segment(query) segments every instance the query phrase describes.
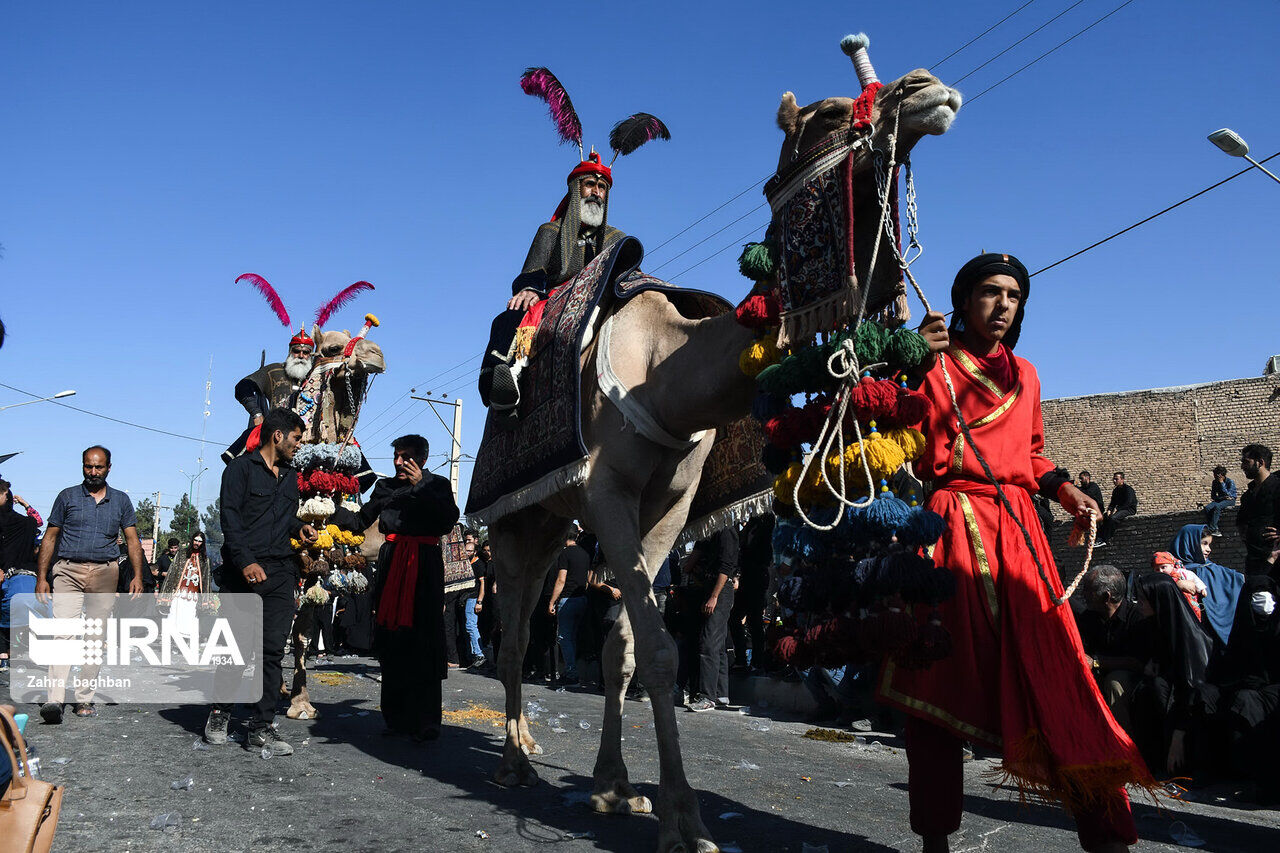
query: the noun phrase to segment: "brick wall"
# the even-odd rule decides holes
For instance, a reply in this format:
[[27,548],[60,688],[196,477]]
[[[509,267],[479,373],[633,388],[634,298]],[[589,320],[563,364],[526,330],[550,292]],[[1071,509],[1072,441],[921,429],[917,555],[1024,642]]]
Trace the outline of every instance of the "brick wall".
[[[1239,449],[1247,443],[1260,442],[1280,454],[1280,374],[1173,388],[1104,394],[1044,401],[1042,405],[1047,457],[1075,474],[1088,468],[1109,500],[1112,471],[1123,470],[1138,496],[1140,517],[1185,512],[1208,500],[1212,467],[1225,464],[1241,492],[1248,486],[1239,469]],[[1066,517],[1055,507],[1058,519]]]

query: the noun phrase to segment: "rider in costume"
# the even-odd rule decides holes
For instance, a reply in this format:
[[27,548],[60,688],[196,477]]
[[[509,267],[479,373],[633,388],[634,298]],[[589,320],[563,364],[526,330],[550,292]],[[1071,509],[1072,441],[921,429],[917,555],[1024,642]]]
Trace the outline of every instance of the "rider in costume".
[[[1021,789],[1061,801],[1076,819],[1081,847],[1091,851],[1123,851],[1138,839],[1124,786],[1131,783],[1150,788],[1155,784],[1133,742],[1111,716],[1090,671],[1070,609],[1052,602],[1050,590],[1060,599],[1064,590],[1030,496],[1039,492],[1078,518],[1099,508],[1044,457],[1039,380],[1032,363],[1013,354],[1030,290],[1026,267],[1011,255],[988,253],[967,262],[955,277],[950,345],[925,376],[921,390],[935,402],[923,429],[928,446],[915,471],[932,486],[926,506],[946,519],[947,527],[932,553],[938,564],[950,567],[956,576],[957,594],[940,608],[943,623],[955,639],[953,655],[925,669],[909,669],[886,660],[878,691],[880,699],[906,712],[911,828],[924,838],[924,851],[947,851],[947,836],[960,827],[963,800],[962,741],[969,740],[1003,752],[1003,770]],[[941,364],[948,370],[975,448],[959,430]],[[1008,514],[976,456],[981,452],[1017,517]],[[942,333],[943,318],[934,312],[924,319],[922,333]],[[1035,555],[1029,550],[1018,521],[1030,535]]]
[[[550,292],[577,276],[585,266],[626,235],[608,224],[608,201],[613,182],[611,164],[605,165],[595,150],[582,157],[582,127],[565,90],[550,71],[542,67],[527,70],[520,80],[524,92],[547,101],[563,142],[577,143],[581,161],[569,172],[567,192],[550,220],[538,228],[520,274],[515,278],[507,310],[494,319],[480,372],[479,390],[482,401],[499,417],[499,423],[507,427],[515,422],[519,401],[518,375]],[[609,137],[615,160],[654,138],[670,139],[670,133],[660,120],[646,113],[638,113],[616,124]]]

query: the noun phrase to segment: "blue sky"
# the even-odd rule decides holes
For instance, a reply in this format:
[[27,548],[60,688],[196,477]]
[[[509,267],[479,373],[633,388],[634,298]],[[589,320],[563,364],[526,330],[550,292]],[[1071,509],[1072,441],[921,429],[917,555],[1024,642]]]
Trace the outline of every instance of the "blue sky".
[[[355,328],[366,311],[377,313],[389,371],[375,382],[359,437],[382,468],[389,438],[416,429],[445,453],[448,435],[409,389],[462,395],[464,452],[475,453],[484,418],[473,388],[474,362],[537,225],[551,214],[577,152],[557,145],[543,106],[519,91],[517,77],[529,65],[548,65],[568,87],[591,141],[602,147],[613,122],[640,109],[664,118],[674,139],[647,146],[618,164],[610,221],[654,248],[644,266],[661,276],[737,298],[747,287],[734,265],[740,238],[764,231],[763,197],[753,189],[674,241],[662,242],[771,172],[782,137],[772,121],[781,92],[792,89],[801,103],[856,91],[856,79],[837,42],[845,32],[865,30],[882,80],[934,63],[1019,5],[1015,0],[913,5],[814,3],[786,7],[773,3],[652,3],[581,7],[433,3],[7,4],[0,13],[0,160],[5,178],[0,218],[0,311],[11,334],[0,354],[5,383],[42,395],[75,387],[75,406],[187,436],[201,435],[205,375],[213,357],[213,395],[201,502],[217,493],[218,451],[245,426],[231,387],[260,360],[281,355],[288,337],[255,293],[232,280],[253,271],[271,280],[296,316],[307,316],[340,288],[364,278],[378,287],[339,315],[339,325]],[[914,153],[926,254],[915,268],[932,300],[945,305],[953,270],[981,249],[1011,251],[1036,270],[1241,168],[1204,140],[1207,132],[1231,125],[1264,157],[1280,149],[1280,117],[1271,108],[1280,6],[1255,0],[1209,12],[1202,3],[1136,0],[1064,48],[964,107],[948,135],[924,140]],[[1278,271],[1271,257],[1280,186],[1255,172],[1034,280],[1019,352],[1038,365],[1046,398],[1254,376],[1280,347],[1273,320]],[[60,488],[79,481],[79,450],[103,442],[116,454],[110,482],[134,496],[185,492],[201,446],[42,403],[0,413],[0,452],[24,451],[0,471],[45,512]],[[959,85],[969,99],[1119,5],[1122,0],[1087,0]],[[1039,0],[935,70],[950,83],[1071,5],[1065,0]],[[25,399],[0,388],[0,406]]]

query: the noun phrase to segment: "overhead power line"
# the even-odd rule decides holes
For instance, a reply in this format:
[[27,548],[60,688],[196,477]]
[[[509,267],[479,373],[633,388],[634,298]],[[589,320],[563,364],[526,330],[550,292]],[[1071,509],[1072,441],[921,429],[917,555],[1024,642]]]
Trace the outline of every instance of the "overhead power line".
[[1028,0],[995,23],[947,55],[930,66],[931,70],[944,63],[995,29],[1034,2],[1036,0]]
[[975,73],[990,64],[1038,33],[1081,4],[1085,0],[1075,0],[1077,1],[1044,23],[982,63],[955,80],[951,85],[955,86]]
[[[1156,218],[1235,179],[1248,172],[1253,171],[1255,167],[1250,166],[1179,201],[1139,221],[1053,263],[1031,274],[1038,275],[1079,256]],[[1265,163],[1280,156],[1280,151],[1258,162]]]
[[1105,15],[1097,19],[1060,43],[1019,68],[1013,72],[977,94],[967,99],[967,103],[971,104],[979,98],[1031,67],[1083,34],[1134,2],[1134,0],[1127,0]]
[[[52,404],[101,419],[123,425],[143,430],[199,443],[208,439],[185,435],[117,418],[60,402],[55,400],[49,400]],[[1,382],[0,386],[35,399],[43,399],[39,395]]]

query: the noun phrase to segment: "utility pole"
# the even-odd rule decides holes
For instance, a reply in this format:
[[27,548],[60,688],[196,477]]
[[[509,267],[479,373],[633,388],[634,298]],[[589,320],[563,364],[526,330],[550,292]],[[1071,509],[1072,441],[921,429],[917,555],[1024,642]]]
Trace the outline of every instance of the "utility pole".
[[158,554],[159,546],[159,521],[160,509],[161,491],[155,493],[153,520],[153,550]]
[[[197,461],[197,469],[203,469],[203,455],[205,448],[205,441],[208,419],[211,413],[211,396],[213,355],[210,356],[209,368],[205,385],[205,394],[202,423],[200,450],[200,455]],[[197,520],[198,522],[201,506],[200,484],[197,477],[196,485],[195,504],[197,512]]]
[[[439,398],[432,397],[431,392],[427,392],[427,397],[411,395],[411,399],[418,400],[429,404],[433,412],[451,437],[451,451],[449,460],[450,468],[450,479],[455,500],[457,500],[459,491],[459,471],[461,458],[462,398],[455,398],[450,401],[444,394]],[[437,404],[450,406],[454,409],[452,429],[436,408]]]

